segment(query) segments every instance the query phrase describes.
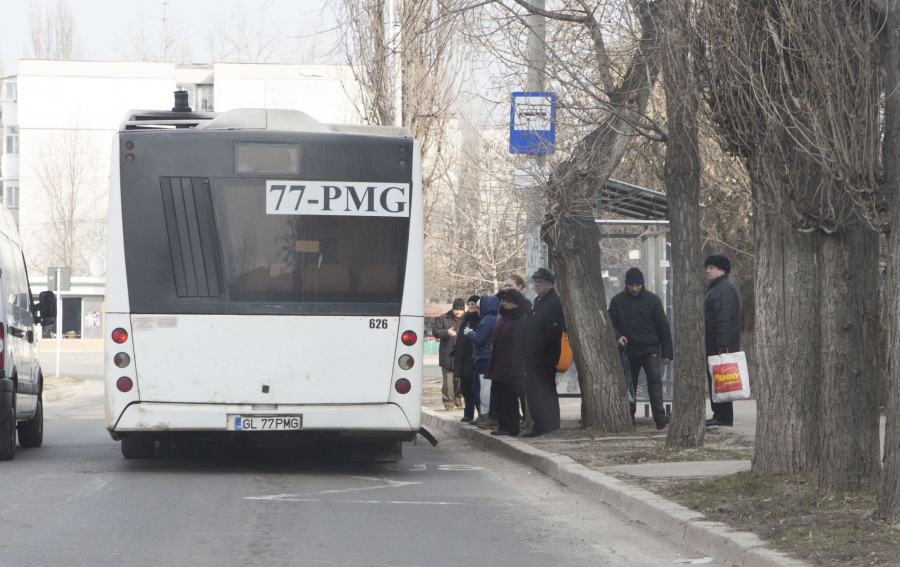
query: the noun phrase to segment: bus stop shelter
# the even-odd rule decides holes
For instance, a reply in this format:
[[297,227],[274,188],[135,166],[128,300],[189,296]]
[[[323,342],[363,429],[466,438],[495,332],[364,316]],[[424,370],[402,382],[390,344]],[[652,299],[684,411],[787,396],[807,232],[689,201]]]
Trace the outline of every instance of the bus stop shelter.
[[[662,301],[674,339],[673,317],[671,257],[671,244],[669,240],[668,203],[666,194],[610,179],[604,187],[598,200],[596,223],[600,226],[604,291],[608,305],[614,295],[624,290],[624,276],[628,269],[638,266],[644,274],[645,288],[658,296]],[[558,376],[558,391],[562,397],[580,397],[577,375],[577,369],[573,365],[568,372]],[[670,414],[673,391],[673,362],[661,368],[664,401],[666,412]],[[636,395],[638,416],[650,417],[649,399],[645,374],[642,370]]]

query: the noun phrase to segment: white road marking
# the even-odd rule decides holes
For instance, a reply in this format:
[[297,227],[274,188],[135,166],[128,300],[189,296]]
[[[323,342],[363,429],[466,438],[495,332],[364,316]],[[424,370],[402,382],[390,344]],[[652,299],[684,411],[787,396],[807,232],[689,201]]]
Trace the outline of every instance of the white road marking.
[[483,470],[483,467],[472,466],[468,465],[460,464],[443,464],[436,467],[441,471],[472,471]]
[[295,495],[272,495],[274,496],[254,497],[245,497],[245,499],[252,500],[286,501],[295,502],[307,502],[314,503],[318,502],[331,503],[377,504],[419,505],[462,505],[466,503],[458,502],[428,501],[407,501],[385,500],[337,500],[306,498],[293,498],[287,497]]
[[704,564],[711,563],[715,560],[710,557],[703,557],[705,558],[693,559],[683,559],[675,560],[674,563],[691,564]]

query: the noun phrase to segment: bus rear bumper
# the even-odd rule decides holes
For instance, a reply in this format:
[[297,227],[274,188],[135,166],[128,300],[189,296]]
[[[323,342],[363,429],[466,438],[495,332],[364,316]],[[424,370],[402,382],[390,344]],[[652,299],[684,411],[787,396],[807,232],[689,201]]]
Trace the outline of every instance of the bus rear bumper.
[[413,425],[400,407],[394,404],[328,405],[278,405],[276,409],[263,409],[249,405],[152,403],[142,402],[131,404],[125,409],[110,433],[115,440],[121,437],[117,434],[177,432],[233,432],[235,420],[238,416],[250,417],[259,416],[302,416],[302,432],[332,432],[344,436],[391,436],[401,437],[414,436],[418,430],[418,419]]

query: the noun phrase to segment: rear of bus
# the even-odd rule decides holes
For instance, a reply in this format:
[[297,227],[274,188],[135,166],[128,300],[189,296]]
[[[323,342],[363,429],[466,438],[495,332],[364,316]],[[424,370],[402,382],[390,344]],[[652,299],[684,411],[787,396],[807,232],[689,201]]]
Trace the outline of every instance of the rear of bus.
[[154,441],[219,433],[250,438],[256,433],[395,442],[412,440],[420,428],[423,309],[423,235],[419,145],[403,129],[328,126],[295,111],[238,110],[223,114],[132,112],[114,139],[109,209],[106,340],[106,426],[127,457],[152,456]]

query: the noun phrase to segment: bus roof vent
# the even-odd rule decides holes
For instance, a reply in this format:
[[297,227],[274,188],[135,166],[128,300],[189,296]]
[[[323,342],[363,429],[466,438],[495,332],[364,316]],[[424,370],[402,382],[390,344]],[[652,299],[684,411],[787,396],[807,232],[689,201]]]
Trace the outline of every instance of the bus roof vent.
[[190,129],[195,128],[204,123],[214,119],[220,114],[211,112],[193,112],[189,108],[185,111],[137,110],[129,110],[119,128],[120,132],[140,130]]
[[224,113],[212,120],[197,126],[198,129],[211,130],[240,130],[251,129],[275,131],[306,132],[333,132],[366,135],[374,135],[398,137],[412,137],[410,130],[406,128],[356,125],[329,124],[320,122],[311,116],[301,111],[280,109],[235,109]]

